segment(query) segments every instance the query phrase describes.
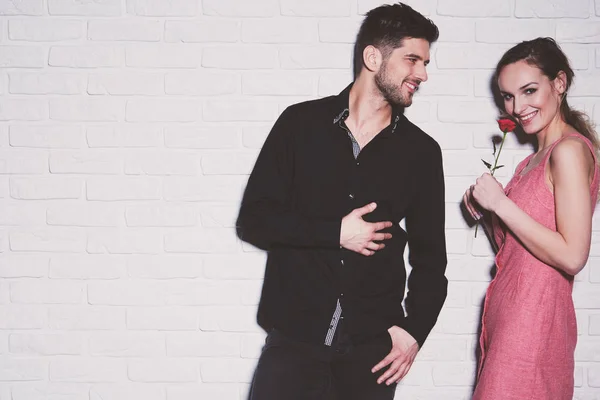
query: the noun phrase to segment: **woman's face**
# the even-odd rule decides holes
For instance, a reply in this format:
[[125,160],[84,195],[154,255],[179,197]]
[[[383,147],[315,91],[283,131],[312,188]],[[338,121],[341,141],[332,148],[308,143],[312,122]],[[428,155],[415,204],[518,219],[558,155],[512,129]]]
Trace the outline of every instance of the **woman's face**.
[[551,81],[540,69],[522,60],[506,66],[502,69],[498,78],[498,83],[506,111],[509,115],[513,116],[527,134],[536,134],[549,126],[552,122],[561,118],[559,110],[562,96],[565,90],[564,73],[559,74],[557,78]]

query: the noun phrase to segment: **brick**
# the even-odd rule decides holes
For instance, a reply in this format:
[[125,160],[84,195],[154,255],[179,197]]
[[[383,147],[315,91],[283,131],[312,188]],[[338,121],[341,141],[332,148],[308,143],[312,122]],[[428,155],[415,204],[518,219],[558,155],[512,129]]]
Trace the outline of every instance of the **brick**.
[[88,303],[92,305],[131,306],[158,306],[164,304],[165,288],[163,282],[145,281],[130,281],[125,280],[121,281],[98,281],[89,283],[87,292],[88,296]]
[[588,334],[592,336],[596,336],[600,335],[600,314],[589,315],[589,327]]
[[282,73],[276,72],[255,72],[242,75],[242,94],[257,96],[261,95],[288,96],[293,96],[314,95],[316,84],[316,80],[314,76],[309,74],[287,71]]
[[12,94],[61,94],[65,95],[74,94],[82,94],[85,86],[85,76],[80,74],[64,73],[9,73],[9,82],[8,91]]
[[256,324],[256,307],[228,307],[205,307],[201,309],[200,320],[200,330],[205,331],[213,331],[217,330],[225,332],[265,332]]
[[123,209],[114,205],[94,204],[66,204],[49,206],[46,215],[46,221],[48,225],[61,226],[96,227],[115,227],[123,224]]
[[255,46],[246,46],[208,47],[203,49],[202,60],[202,67],[208,68],[229,69],[248,69],[252,70],[257,69],[271,69],[278,66],[278,54],[277,50],[271,47]]
[[254,165],[258,154],[256,152],[250,153],[246,152],[242,153],[239,152],[235,153],[229,151],[226,158],[223,154],[214,153],[203,156],[201,164],[204,175],[249,175]]
[[226,201],[232,201],[236,202],[240,200],[247,178],[242,176],[207,176],[191,178],[178,177],[166,178],[164,181],[164,196],[166,201],[213,201],[217,202]]
[[230,43],[237,42],[240,38],[240,22],[222,19],[222,20],[183,21],[166,21],[165,26],[165,42],[200,43],[210,42],[221,43]]
[[127,8],[127,13],[139,16],[149,16],[182,17],[187,16],[189,17],[197,15],[197,1],[181,0],[126,0]]
[[167,388],[167,400],[186,400],[209,399],[235,399],[239,398],[239,384],[225,384],[203,383],[199,385],[195,384],[187,386],[177,385],[169,385]]
[[50,15],[88,16],[98,16],[102,17],[121,16],[121,0],[104,0],[89,2],[84,2],[77,0],[48,0],[48,7]]
[[574,80],[574,84],[569,93],[571,96],[580,97],[597,97],[597,90],[593,90],[600,85],[600,79],[598,76],[590,74],[578,74]]
[[83,382],[87,383],[100,382],[121,382],[126,376],[126,364],[125,360],[109,359],[104,359],[92,357],[79,357],[75,358],[55,359],[50,362],[49,369],[49,377],[50,381],[59,382]]
[[156,42],[160,41],[163,27],[160,21],[123,19],[118,20],[93,20],[88,22],[87,31],[87,39],[93,41],[139,41]]
[[193,207],[182,205],[174,205],[172,206],[145,206],[129,207],[126,209],[125,216],[127,222],[127,226],[134,227],[185,227],[196,226],[198,222],[197,210]]
[[45,42],[62,41],[80,39],[82,36],[82,25],[80,21],[59,19],[37,19],[33,20],[10,20],[8,24],[8,36],[10,40],[23,41],[29,41],[33,42],[40,41]]
[[216,126],[212,127],[176,126],[170,126],[165,128],[165,146],[169,148],[204,149],[229,149],[237,147],[239,139],[238,129],[230,127]]
[[308,43],[317,41],[318,27],[317,22],[304,19],[275,19],[270,21],[258,20],[248,20],[243,22],[241,28],[241,35],[243,43]]
[[40,359],[19,359],[12,357],[0,357],[0,382],[18,382],[41,381],[47,378],[48,371],[48,366],[47,361]]
[[42,0],[16,1],[12,0],[0,0],[0,15],[10,16],[13,15],[24,15],[37,16],[45,14],[44,1]]
[[281,14],[287,16],[316,17],[348,17],[351,13],[351,0],[331,0],[327,2],[323,2],[318,0],[281,0]]
[[478,332],[480,321],[479,309],[451,309],[443,309],[438,319],[436,327],[436,331],[442,333],[454,335],[475,334]]
[[0,121],[22,120],[23,121],[36,121],[48,119],[48,104],[46,101],[37,99],[28,99],[20,98],[18,99],[7,98],[3,99],[0,99]]
[[87,305],[86,306],[60,307],[51,307],[48,311],[48,327],[53,330],[81,330],[88,331],[121,330],[125,329],[126,323],[126,311],[124,308],[91,306]]
[[445,43],[441,43],[436,46],[435,53],[433,57],[436,67],[441,70],[446,69],[494,69],[499,59],[504,52],[510,47],[506,45],[483,44],[469,45]]
[[236,17],[271,17],[279,14],[279,2],[276,0],[265,0],[258,2],[249,3],[243,0],[202,0],[202,10],[204,15],[211,16]]
[[261,149],[271,129],[271,126],[253,126],[251,127],[244,127],[243,130],[243,139],[242,137],[244,147],[248,148],[257,149]]
[[233,284],[222,282],[208,282],[202,281],[194,282],[176,281],[172,280],[165,283],[165,301],[167,305],[202,306],[219,305],[236,305],[241,303],[241,292],[239,289],[239,284]]
[[212,122],[235,121],[274,121],[278,114],[278,108],[277,104],[271,101],[243,100],[209,100],[204,104],[203,111],[203,120]]
[[265,334],[244,334],[241,339],[241,354],[242,358],[251,359],[257,359],[261,356],[262,348],[265,344]]
[[250,280],[263,279],[266,261],[265,255],[261,253],[255,254],[233,255],[222,255],[206,257],[204,263],[204,275],[207,279],[220,280]]
[[494,264],[493,258],[462,256],[452,256],[448,258],[448,265],[446,274],[447,278],[451,281],[480,282],[489,282],[491,278],[490,271]]
[[188,307],[136,307],[129,310],[127,316],[127,328],[130,330],[146,330],[187,331],[194,331],[198,330],[199,317],[197,311]]
[[[554,21],[542,20],[524,20],[508,21],[500,20],[492,21],[488,20],[482,21],[476,21],[475,36],[477,42],[488,43],[507,43],[512,44],[538,37],[555,37],[556,27]],[[503,35],[498,35],[498,32],[503,32]]]
[[239,210],[239,205],[216,205],[214,206],[205,206],[200,209],[200,219],[202,227],[211,228],[235,228],[236,220]]
[[410,107],[406,108],[405,113],[406,116],[411,122],[419,124],[424,122],[428,122],[431,118],[432,110],[431,103],[422,101],[414,102]]
[[337,95],[338,94],[349,85],[349,83],[353,81],[353,76],[350,70],[343,72],[341,71],[333,73],[326,74],[322,74],[319,76],[318,89],[318,96],[324,97],[325,96]]
[[590,15],[589,1],[585,0],[573,0],[569,1],[565,0],[555,0],[551,2],[540,0],[517,0],[515,4],[515,16],[518,18],[588,18]]
[[88,146],[94,148],[138,147],[160,147],[163,141],[162,128],[155,125],[125,124],[116,126],[104,126],[88,127],[86,134]]
[[52,279],[80,279],[84,280],[93,279],[117,279],[125,276],[125,272],[126,264],[124,260],[113,256],[91,255],[83,256],[60,256],[51,258],[49,266],[49,277]]
[[467,339],[461,338],[442,338],[438,339],[429,337],[422,349],[420,350],[418,360],[420,361],[443,362],[447,362],[468,361],[467,352],[469,351]]
[[0,278],[41,278],[48,275],[49,258],[35,255],[8,255],[0,257]]
[[120,67],[124,64],[125,58],[125,49],[121,47],[95,45],[74,46],[54,46],[50,48],[49,59],[49,65],[55,67],[88,68],[113,67]]
[[575,352],[575,362],[592,362],[596,363],[600,361],[600,342],[596,338],[592,339],[587,338],[583,340],[578,340],[577,346]]
[[60,121],[77,121],[94,122],[98,121],[114,122],[123,120],[125,113],[125,104],[121,100],[110,98],[65,99],[60,98],[56,99],[51,99],[49,104],[50,108],[50,119]]
[[33,385],[27,384],[26,386],[16,385],[12,387],[12,400],[62,400],[66,399],[71,400],[89,400],[88,389],[87,385],[68,384],[60,383],[51,383],[47,382]]
[[476,373],[476,367],[471,363],[467,364],[461,363],[452,363],[450,364],[434,366],[432,375],[435,386],[461,386],[465,384],[462,382],[470,382],[474,381]]
[[352,50],[351,46],[339,44],[330,44],[332,45],[304,46],[285,48],[280,49],[280,64],[282,69],[347,69],[351,68],[352,61]]
[[240,337],[237,335],[216,333],[194,332],[186,333],[169,333],[166,338],[167,354],[170,357],[239,357],[241,349],[240,342]]
[[250,383],[252,378],[255,367],[255,360],[229,359],[221,358],[223,359],[212,359],[201,363],[200,372],[202,381],[206,383],[235,383],[239,382]]
[[178,100],[163,99],[159,100],[130,100],[127,102],[126,121],[131,122],[193,122],[199,120],[202,114],[202,108],[200,102],[193,100]]
[[476,23],[475,21],[471,21],[467,19],[457,19],[453,18],[447,19],[436,17],[435,23],[438,27],[440,33],[439,42],[445,42],[466,43],[473,42]]
[[567,56],[569,60],[571,67],[575,70],[586,70],[590,68],[591,64],[593,64],[593,60],[590,60],[589,46],[582,45],[576,44],[565,44],[560,46],[561,48]]
[[38,356],[69,355],[79,355],[83,353],[83,340],[80,335],[68,334],[30,334],[12,333],[9,337],[9,345],[11,354]]
[[423,96],[467,96],[473,93],[471,74],[449,73],[441,72],[443,73],[430,74],[428,81],[421,84],[418,93]]
[[30,282],[26,281],[15,282],[11,282],[10,287],[10,295],[12,303],[19,304],[77,304],[81,303],[83,291],[83,286],[77,283],[67,282],[57,282],[38,280]]
[[134,384],[129,382],[116,385],[93,385],[89,390],[89,399],[86,396],[86,400],[103,400],[109,399],[116,400],[127,400],[137,398],[148,400],[166,400],[165,388],[153,386],[149,386],[145,384]]
[[36,152],[26,151],[13,151],[10,152],[0,151],[0,174],[6,174],[10,175],[15,174],[42,174],[48,171],[48,161],[47,156]]
[[508,17],[511,15],[510,4],[509,0],[493,0],[485,2],[481,2],[474,0],[439,0],[437,7],[437,14],[442,16],[463,17]]
[[600,308],[600,294],[597,289],[594,285],[580,285],[573,293],[573,298],[576,309],[591,309]]
[[[436,0],[406,0],[402,3],[409,5],[417,11],[426,16],[431,15],[435,8]],[[358,14],[361,15],[366,14],[370,10],[383,4],[382,0],[358,0]],[[436,21],[437,24],[437,18]]]
[[159,153],[153,152],[128,157],[125,162],[125,173],[131,175],[198,175],[200,166],[199,157],[191,154],[177,153]]
[[356,38],[360,25],[360,21],[355,21],[332,19],[319,20],[318,29],[318,37],[320,42],[325,43],[340,43],[353,44]]
[[112,154],[88,151],[84,152],[61,151],[52,153],[49,160],[50,172],[54,174],[121,174],[123,171],[123,161],[121,157]]
[[126,62],[128,67],[149,68],[196,68],[200,66],[202,52],[200,48],[189,47],[193,45],[184,46],[175,44],[161,45],[148,44],[144,45],[139,44],[135,46],[129,46],[126,51]]
[[83,142],[83,133],[81,127],[75,126],[66,126],[55,125],[51,126],[35,125],[11,125],[9,129],[9,139],[11,147],[49,148],[78,148],[82,146]]
[[195,95],[208,96],[233,94],[238,92],[239,84],[239,79],[236,75],[232,74],[201,72],[190,72],[186,73],[168,73],[165,77],[165,90],[168,95]]
[[11,232],[9,236],[10,244],[10,249],[15,252],[25,251],[29,252],[33,251],[42,252],[54,252],[75,253],[85,251],[86,237],[77,230],[55,229],[37,229],[28,231]]
[[105,230],[98,230],[88,234],[87,249],[88,253],[95,254],[155,254],[161,251],[162,237],[158,233],[147,230],[137,230],[129,229],[125,230],[117,229],[109,229]]
[[0,67],[7,68],[40,68],[44,67],[46,63],[45,56],[45,51],[42,47],[34,46],[0,46]]
[[165,251],[169,253],[222,253],[237,252],[239,245],[235,233],[228,229],[210,229],[198,230],[196,229],[189,232],[173,233],[165,235]]
[[46,326],[47,318],[47,309],[44,307],[31,306],[15,305],[0,305],[0,329],[17,330],[42,329]]
[[159,357],[165,355],[165,339],[163,334],[151,333],[126,333],[121,332],[117,333],[109,333],[95,334],[90,337],[88,342],[89,350],[89,354],[96,357]]
[[492,101],[487,102],[481,101],[439,101],[438,106],[437,114],[439,122],[466,123],[482,123],[495,120],[498,114],[498,111]]
[[198,382],[198,370],[196,362],[192,360],[179,360],[175,361],[167,360],[156,361],[133,361],[129,363],[128,370],[128,376],[131,381],[136,382],[152,382],[173,383]]
[[42,200],[65,199],[77,199],[81,197],[81,189],[83,181],[78,178],[61,178],[53,177],[51,178],[46,177],[42,178],[10,178],[10,195],[13,199],[24,200]]
[[443,151],[448,150],[466,150],[471,146],[473,133],[473,125],[469,125],[433,123],[420,123],[419,127],[438,142]]
[[164,77],[160,74],[135,71],[137,72],[126,72],[93,74],[89,76],[87,87],[87,93],[94,95],[102,95],[106,94],[115,95],[157,95],[164,94]]
[[135,177],[119,178],[113,177],[111,178],[97,178],[89,179],[86,184],[87,194],[87,200],[106,201],[137,200],[157,200],[161,198],[161,181],[155,178],[139,178]]
[[128,276],[138,279],[172,279],[181,278],[185,279],[198,278],[202,276],[203,258],[199,256],[179,255],[159,255],[157,256],[141,256],[129,257],[127,263],[127,270]]

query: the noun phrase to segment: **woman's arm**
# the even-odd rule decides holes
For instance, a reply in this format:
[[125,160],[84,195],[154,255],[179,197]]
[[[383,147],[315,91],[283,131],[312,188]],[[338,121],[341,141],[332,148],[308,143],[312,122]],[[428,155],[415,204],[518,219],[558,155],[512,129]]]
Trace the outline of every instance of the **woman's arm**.
[[590,184],[594,170],[594,160],[587,145],[582,140],[569,138],[564,140],[554,148],[549,160],[550,176],[554,191],[557,231],[552,230],[539,223],[522,210],[502,192],[498,193],[498,187],[491,175],[485,175],[479,178],[473,194],[477,202],[485,208],[495,213],[532,254],[542,261],[572,275],[577,274],[584,266],[587,261],[590,248],[593,206],[590,194]]

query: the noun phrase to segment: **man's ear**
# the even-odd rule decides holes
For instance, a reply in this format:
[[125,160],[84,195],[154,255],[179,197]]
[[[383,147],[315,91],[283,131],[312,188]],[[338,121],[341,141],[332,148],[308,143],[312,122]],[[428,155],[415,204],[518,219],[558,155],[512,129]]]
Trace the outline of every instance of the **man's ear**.
[[559,71],[556,77],[553,82],[555,90],[560,94],[558,95],[564,95],[567,89],[567,80],[566,73],[563,71]]
[[363,61],[365,68],[374,73],[378,72],[382,64],[383,58],[381,51],[372,45],[367,45],[363,51]]

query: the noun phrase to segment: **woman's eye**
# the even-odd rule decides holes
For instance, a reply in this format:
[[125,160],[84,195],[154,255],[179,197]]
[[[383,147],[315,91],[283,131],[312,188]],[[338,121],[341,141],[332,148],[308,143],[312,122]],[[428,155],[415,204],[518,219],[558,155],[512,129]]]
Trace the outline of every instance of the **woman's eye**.
[[505,101],[508,101],[512,99],[512,95],[506,94],[505,94],[502,96]]
[[532,94],[536,92],[536,89],[532,88],[529,88],[525,90],[525,93],[528,94]]

